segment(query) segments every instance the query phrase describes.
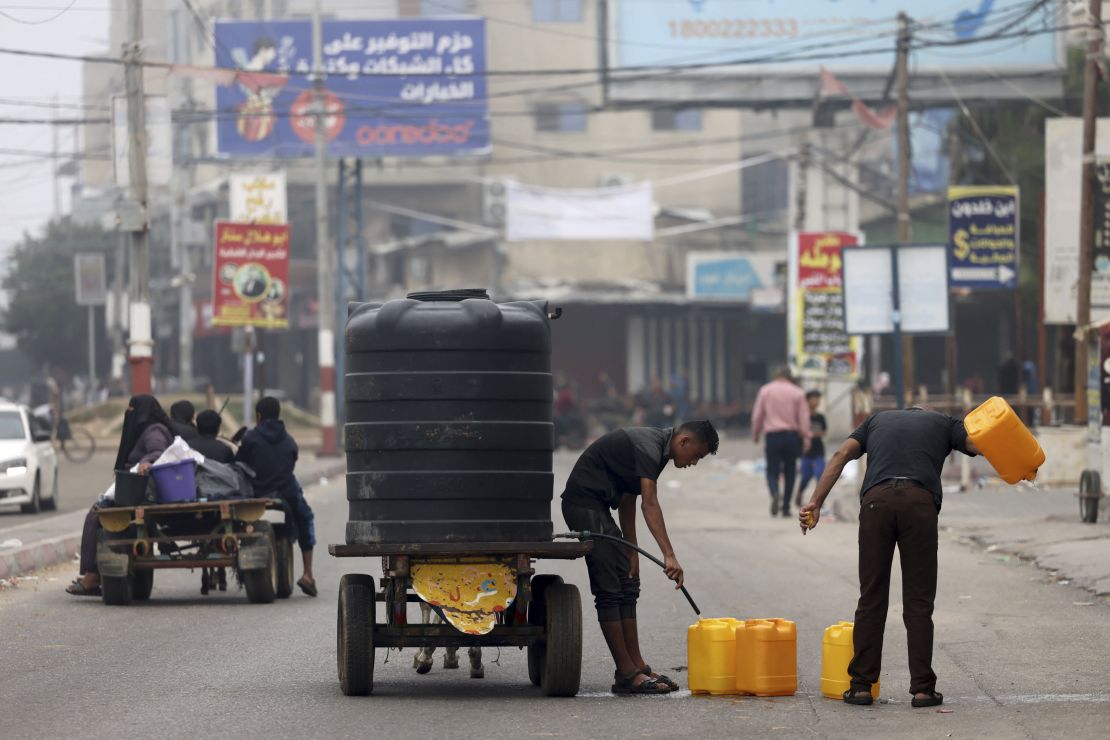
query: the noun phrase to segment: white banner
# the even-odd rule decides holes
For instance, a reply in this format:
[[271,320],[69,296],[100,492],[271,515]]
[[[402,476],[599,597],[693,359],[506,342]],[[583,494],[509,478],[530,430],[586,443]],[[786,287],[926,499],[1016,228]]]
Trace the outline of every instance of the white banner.
[[950,329],[950,320],[947,245],[893,245],[874,247],[860,247],[843,250],[843,292],[845,329],[850,334],[887,334],[894,331],[893,289],[893,259],[897,257],[901,330],[907,334],[924,333],[947,333]]
[[[1081,188],[1082,140],[1082,122],[1080,118],[1049,118],[1045,127],[1045,235],[1044,294],[1044,320],[1046,324],[1070,324],[1075,322],[1077,306]],[[1110,318],[1110,266],[1096,264],[1093,269],[1091,295],[1091,319],[1096,322]],[[1097,128],[1096,157],[1110,157],[1110,119],[1100,117]]]
[[622,240],[651,241],[654,236],[654,205],[652,184],[647,182],[618,187],[586,189],[561,189],[531,186],[509,181],[506,190],[505,236],[507,241],[542,240]]
[[256,174],[235,173],[229,176],[230,220],[238,223],[283,224],[287,222],[287,210],[286,177],[284,172]]

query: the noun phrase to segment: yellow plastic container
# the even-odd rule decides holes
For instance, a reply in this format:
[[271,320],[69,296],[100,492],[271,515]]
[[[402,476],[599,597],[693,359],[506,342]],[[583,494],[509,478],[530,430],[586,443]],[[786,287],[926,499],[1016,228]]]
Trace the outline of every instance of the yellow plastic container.
[[747,620],[736,630],[736,687],[739,693],[760,696],[792,696],[797,690],[797,635],[795,623],[784,619],[783,618]]
[[[850,680],[848,668],[854,654],[853,632],[854,622],[842,621],[827,628],[824,632],[822,659],[821,693],[828,698],[842,700],[844,692],[850,689]],[[876,681],[871,688],[872,695],[877,701],[880,693],[880,682]]]
[[688,628],[688,682],[691,693],[705,693],[717,695],[736,693],[735,635],[737,627],[744,623],[739,620],[728,618],[716,619],[703,619]]
[[992,397],[966,415],[964,422],[969,438],[988,460],[1002,479],[1011,484],[1024,480],[1034,480],[1038,469],[1045,462],[1045,454],[1036,439],[1005,400],[999,397]]

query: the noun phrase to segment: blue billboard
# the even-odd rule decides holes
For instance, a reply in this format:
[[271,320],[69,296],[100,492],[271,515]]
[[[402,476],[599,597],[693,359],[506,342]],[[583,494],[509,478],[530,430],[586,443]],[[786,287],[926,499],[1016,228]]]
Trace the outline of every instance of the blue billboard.
[[985,71],[1031,71],[1062,66],[1056,30],[1061,24],[1057,2],[1035,7],[1029,0],[959,0],[939,3],[934,0],[680,0],[649,3],[632,0],[618,0],[613,57],[617,68],[726,63],[744,60],[747,64],[727,71],[732,73],[767,74],[815,71],[821,63],[837,74],[887,75],[895,62],[896,15],[903,10],[916,24],[911,63],[916,74],[935,72],[981,74]]
[[1017,284],[1020,243],[1020,218],[1019,191],[1016,186],[951,186],[948,190],[948,229],[949,233],[948,256],[951,287],[978,289],[1015,289]]
[[[327,21],[322,24],[325,77],[325,125],[329,156],[386,156],[409,157],[482,154],[490,150],[484,20],[467,18],[416,18],[399,20]],[[312,28],[309,20],[285,21],[216,22],[217,66],[228,70],[217,90],[219,153],[234,157],[305,157],[314,154],[316,97],[312,77]]]

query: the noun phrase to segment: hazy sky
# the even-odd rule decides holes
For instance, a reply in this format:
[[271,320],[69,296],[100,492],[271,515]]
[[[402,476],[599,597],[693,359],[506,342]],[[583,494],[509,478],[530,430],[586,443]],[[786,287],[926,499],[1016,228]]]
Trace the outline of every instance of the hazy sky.
[[[0,125],[0,256],[4,255],[25,231],[38,231],[53,212],[52,160],[18,153],[42,153],[51,151],[51,125]],[[68,11],[62,12],[71,0],[0,0],[0,49],[18,49],[76,53],[102,53],[106,51],[112,0],[76,0]],[[77,62],[34,59],[0,54],[0,118],[49,118],[54,114],[49,106],[56,95],[60,104],[75,106],[81,103],[81,64]],[[60,128],[60,148],[67,153],[73,146],[72,126]],[[68,211],[70,178],[62,180],[62,212]],[[81,117],[84,111],[74,108],[61,108],[59,115],[66,118]]]

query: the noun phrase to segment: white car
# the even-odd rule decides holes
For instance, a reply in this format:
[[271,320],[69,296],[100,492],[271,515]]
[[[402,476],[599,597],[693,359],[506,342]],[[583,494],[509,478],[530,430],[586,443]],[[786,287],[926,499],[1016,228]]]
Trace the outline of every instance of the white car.
[[19,504],[23,513],[36,513],[41,510],[53,510],[57,508],[58,493],[57,461],[49,429],[31,415],[26,407],[0,399],[0,505]]

